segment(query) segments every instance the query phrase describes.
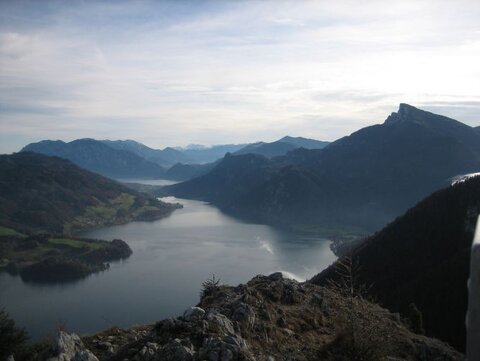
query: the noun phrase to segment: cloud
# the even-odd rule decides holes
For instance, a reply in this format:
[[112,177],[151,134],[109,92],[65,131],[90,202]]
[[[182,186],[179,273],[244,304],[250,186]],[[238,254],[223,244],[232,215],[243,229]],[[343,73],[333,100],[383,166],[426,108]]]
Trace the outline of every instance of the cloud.
[[469,102],[479,100],[480,84],[471,80],[480,78],[479,2],[461,1],[454,9],[448,1],[400,1],[385,7],[383,2],[371,1],[360,4],[350,1],[336,3],[317,1],[249,1],[227,2],[210,1],[64,2],[2,1],[0,6],[0,128],[3,136],[18,139],[17,143],[10,140],[0,151],[17,151],[26,139],[59,138],[69,140],[81,137],[114,138],[134,138],[156,147],[192,143],[224,143],[257,140],[273,140],[286,134],[303,135],[326,140],[333,140],[366,125],[380,122],[403,101],[425,106],[474,125],[477,108]]
[[480,126],[480,97],[476,97],[476,100],[466,100],[434,101],[428,101],[419,105],[424,109],[432,112],[437,113],[456,119],[462,119],[463,122],[472,126]]

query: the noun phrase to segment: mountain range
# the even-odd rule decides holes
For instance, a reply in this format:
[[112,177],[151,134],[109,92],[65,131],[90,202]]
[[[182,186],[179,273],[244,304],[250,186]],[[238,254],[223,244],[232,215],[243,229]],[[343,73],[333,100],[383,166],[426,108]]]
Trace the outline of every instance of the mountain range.
[[247,154],[258,154],[270,158],[287,154],[288,152],[298,148],[313,149],[321,149],[327,146],[330,143],[316,140],[299,137],[294,138],[294,137],[287,136],[277,141],[269,143],[262,142],[254,143],[248,145],[235,152],[236,155]]
[[[26,233],[48,232],[68,234],[82,229],[142,219],[155,219],[169,214],[176,208],[145,194],[133,191],[114,181],[80,168],[74,162],[87,168],[119,177],[130,167],[135,177],[172,177],[185,182],[161,188],[162,194],[207,201],[234,215],[304,231],[333,230],[341,228],[374,231],[387,226],[357,244],[350,252],[354,284],[367,286],[369,295],[391,311],[399,312],[403,321],[376,306],[358,309],[355,314],[362,315],[367,308],[374,319],[397,324],[392,330],[403,329],[408,324],[412,330],[442,339],[462,351],[465,346],[465,319],[470,248],[476,218],[480,211],[480,177],[466,177],[460,182],[451,182],[461,175],[480,172],[480,131],[450,118],[421,110],[407,104],[400,104],[398,111],[389,115],[383,123],[364,128],[330,144],[299,138],[285,137],[276,142],[245,145],[214,162],[199,164],[174,163],[167,171],[158,162],[188,151],[207,151],[201,147],[184,150],[171,148],[158,151],[133,141],[101,141],[83,139],[71,142],[47,141],[28,145],[21,153],[0,156],[0,226],[8,231],[15,230]],[[305,293],[314,290],[306,305],[317,305],[323,316],[334,315],[339,304],[347,311],[351,305],[359,306],[365,300],[342,302],[340,296],[318,298],[319,286],[329,286],[340,279],[339,269],[348,259],[343,258],[302,286],[293,286],[295,282],[283,282],[281,274],[259,279],[245,286],[224,290],[223,296],[243,291],[242,302],[232,301],[232,307],[242,307],[241,315],[248,315],[255,305],[273,301],[282,303],[271,307],[276,311],[288,304],[298,313],[296,305]],[[288,321],[279,310],[272,333],[284,335],[273,331]],[[316,319],[311,326],[299,322],[297,330],[319,329]],[[269,320],[268,316],[260,316],[240,325],[247,326],[259,321]],[[73,161],[36,153],[28,150],[58,155]],[[202,306],[216,305],[213,298],[207,298]],[[425,350],[424,344],[417,343],[418,350]],[[428,339],[418,335],[410,339]],[[247,292],[245,287],[256,285]],[[242,306],[252,301],[252,306]]]
[[202,164],[214,162],[224,157],[226,153],[232,153],[237,151],[243,148],[249,144],[226,144],[224,145],[216,145],[209,147],[197,147],[182,149],[182,151],[185,155],[191,159],[191,163]]
[[[376,230],[392,220],[428,194],[449,184],[452,178],[462,174],[480,171],[480,134],[478,130],[453,119],[421,110],[407,104],[401,104],[397,112],[392,113],[383,123],[361,129],[332,143],[303,138],[286,137],[270,143],[260,142],[247,145],[224,145],[207,148],[198,146],[181,149],[168,148],[156,150],[134,141],[99,141],[91,139],[81,139],[68,143],[60,141],[45,141],[30,144],[21,151],[31,151],[63,157],[86,169],[113,178],[162,178],[184,182],[164,188],[162,193],[171,195],[208,201],[235,215],[267,223],[282,225],[297,230],[336,232],[349,229],[362,234]],[[229,150],[235,150],[213,162],[198,164],[190,163],[197,153],[196,162],[207,154]],[[171,164],[167,170],[159,164]]]
[[151,148],[141,143],[131,140],[103,140],[102,142],[115,149],[128,151],[135,154],[140,157],[164,167],[170,167],[177,163],[191,163],[192,161],[189,157],[182,152],[173,148],[169,147],[162,150]]
[[163,193],[172,195],[208,201],[233,214],[263,222],[282,225],[299,230],[306,229],[316,225],[324,229],[338,229],[343,226],[368,232],[378,229],[432,192],[448,185],[452,177],[461,174],[472,173],[480,170],[480,135],[474,128],[449,118],[418,109],[407,104],[401,104],[398,111],[388,116],[384,123],[364,128],[338,140],[321,149],[295,149],[282,156],[269,158],[254,154],[236,155],[228,154],[209,173],[185,182],[165,187]]
[[232,152],[262,154],[270,156],[283,155],[289,151],[303,146],[307,147],[321,147],[328,143],[304,138],[284,137],[278,141],[270,143],[257,143],[250,145],[241,144],[235,145],[220,145],[209,147],[189,147],[185,149],[168,147],[162,150],[151,148],[141,143],[131,140],[108,140],[80,139],[69,142],[46,140],[27,145],[20,151],[29,151],[68,159],[81,167],[114,179],[132,179],[136,178],[165,179],[181,181],[193,178],[204,174],[214,167],[217,161],[227,153]]
[[[370,286],[369,293],[382,305],[394,312],[399,312],[405,316],[410,312],[412,303],[419,310],[423,318],[423,326],[427,334],[446,341],[459,350],[465,350],[465,319],[468,297],[467,282],[469,275],[470,253],[477,217],[480,212],[480,177],[475,177],[446,188],[435,193],[419,203],[378,233],[368,238],[352,251],[349,257],[356,263],[355,284]],[[314,284],[324,285],[339,278],[339,261],[311,280]]]
[[166,171],[160,166],[130,151],[123,149],[115,149],[101,141],[90,139],[80,139],[67,143],[58,140],[54,141],[47,140],[36,143],[32,143],[24,147],[20,152],[33,152],[51,156],[55,156],[69,160],[83,168],[102,175],[112,178],[131,178],[133,174],[138,178],[162,178]]

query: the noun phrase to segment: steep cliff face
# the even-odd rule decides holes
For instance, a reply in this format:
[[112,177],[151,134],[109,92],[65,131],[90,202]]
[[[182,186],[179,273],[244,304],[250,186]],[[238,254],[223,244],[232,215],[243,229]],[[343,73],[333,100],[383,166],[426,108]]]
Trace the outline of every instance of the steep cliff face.
[[[329,289],[308,283],[301,283],[283,278],[280,272],[269,276],[257,276],[247,283],[236,287],[214,286],[206,289],[198,306],[186,310],[182,317],[167,319],[150,326],[143,326],[125,330],[114,328],[99,334],[83,338],[84,352],[89,355],[86,348],[100,360],[174,360],[179,361],[208,360],[216,361],[243,360],[367,360],[372,361],[389,359],[414,360],[462,360],[462,355],[440,341],[415,334],[407,329],[397,316],[358,297],[347,297]],[[58,352],[53,356],[61,357]]]

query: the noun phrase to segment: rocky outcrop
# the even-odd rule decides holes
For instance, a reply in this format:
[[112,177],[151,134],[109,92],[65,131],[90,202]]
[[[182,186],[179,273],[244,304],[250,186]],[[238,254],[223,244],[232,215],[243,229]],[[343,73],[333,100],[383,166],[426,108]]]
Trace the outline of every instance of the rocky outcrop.
[[196,307],[191,307],[185,311],[183,315],[183,319],[186,321],[192,321],[199,320],[203,318],[205,314],[205,312],[202,308]]
[[69,334],[60,330],[54,341],[53,350],[53,357],[48,358],[47,361],[99,361],[97,357],[90,351],[86,349],[82,341],[78,335],[74,334]]
[[247,283],[235,287],[219,286],[203,297],[197,307],[188,308],[181,317],[162,320],[154,325],[125,329],[114,328],[99,334],[83,338],[84,344],[102,361],[122,361],[126,360],[141,361],[216,361],[345,360],[383,360],[388,358],[402,360],[462,360],[463,356],[452,348],[437,340],[413,333],[402,322],[399,316],[388,311],[359,297],[347,297],[336,291],[308,283],[301,283],[283,278],[280,273],[269,276],[258,276]]

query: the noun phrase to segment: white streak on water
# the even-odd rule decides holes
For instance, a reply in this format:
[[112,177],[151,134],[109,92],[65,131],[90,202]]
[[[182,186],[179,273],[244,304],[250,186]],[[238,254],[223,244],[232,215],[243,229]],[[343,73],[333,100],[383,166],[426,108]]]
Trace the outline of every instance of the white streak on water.
[[269,241],[260,239],[260,237],[257,237],[257,240],[260,244],[260,249],[264,249],[269,253],[273,255],[274,254],[273,250]]
[[172,196],[168,196],[166,197],[162,197],[156,198],[159,200],[166,203],[173,203],[171,204],[179,203],[178,199],[176,197]]

